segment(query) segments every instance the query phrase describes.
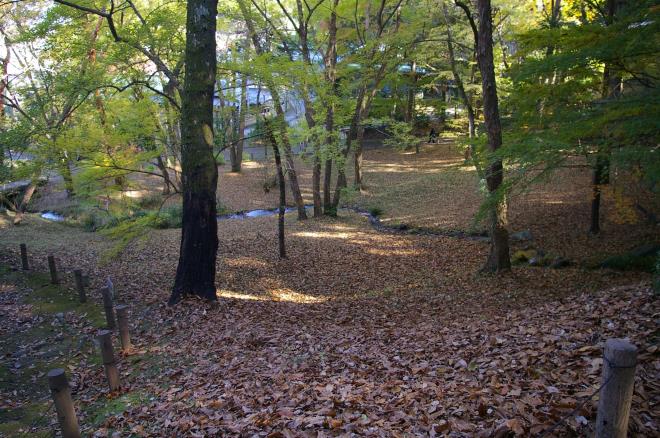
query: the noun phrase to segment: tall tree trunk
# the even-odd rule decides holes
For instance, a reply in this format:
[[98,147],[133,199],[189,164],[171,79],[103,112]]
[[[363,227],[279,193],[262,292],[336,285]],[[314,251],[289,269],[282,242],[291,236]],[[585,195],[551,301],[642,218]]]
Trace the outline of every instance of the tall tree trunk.
[[411,69],[409,81],[410,81],[407,92],[407,101],[405,121],[413,126],[414,122],[415,94],[416,89],[417,85],[417,76],[416,72],[417,66],[416,61],[413,60],[411,63]]
[[[491,4],[490,0],[478,0],[478,8],[479,24],[477,50],[482,79],[483,105],[489,152],[494,153],[502,146],[502,135],[494,67]],[[492,158],[487,168],[486,175],[487,186],[491,197],[489,210],[490,234],[491,243],[489,256],[484,267],[484,271],[496,271],[511,270],[507,225],[506,199],[503,195],[497,193],[503,182],[503,165],[501,159]]]
[[[443,12],[446,24],[447,44],[450,66],[459,95],[466,109],[468,120],[468,135],[471,140],[476,137],[475,128],[475,115],[471,100],[465,91],[464,85],[456,63],[453,40],[453,34],[447,8],[446,3],[443,3]],[[483,172],[477,159],[475,152],[475,147],[471,141],[470,146],[465,150],[465,160],[472,159],[480,178],[483,178]]]
[[[285,159],[287,174],[289,178],[290,187],[296,204],[299,220],[306,220],[307,216],[304,203],[300,189],[292,151],[287,132],[286,116],[278,90],[271,78],[265,77],[264,80],[271,94],[272,99],[277,118],[274,122],[279,132]],[[238,4],[246,24],[251,39],[257,55],[262,55],[264,52],[259,36],[256,32],[250,11],[247,6],[245,0],[238,0]]]
[[[337,52],[336,38],[337,30],[337,18],[336,9],[340,0],[334,0],[332,6],[331,14],[328,29],[328,44],[324,59],[325,72],[324,72],[326,81],[331,91],[331,102],[328,104],[325,122],[326,140],[326,145],[329,149],[334,141],[334,124],[335,98],[338,92],[336,74]],[[335,215],[337,209],[333,210],[331,200],[332,159],[327,157],[324,167],[323,196],[323,211],[325,215]],[[320,162],[319,164],[319,173],[320,171]]]
[[[611,150],[606,146],[601,146],[596,152],[596,158],[593,171],[592,186],[591,216],[590,221],[590,234],[597,234],[601,232],[600,224],[601,196],[602,186],[609,184],[610,164],[610,160]],[[612,65],[606,64],[604,68],[601,96],[605,100],[618,98],[621,93],[622,80],[620,75]],[[605,21],[608,26],[613,23],[618,9],[625,1],[617,0],[607,0],[605,14],[606,12]]]
[[232,168],[232,172],[241,172],[242,168],[242,162],[244,143],[246,120],[248,110],[247,89],[247,74],[243,73],[241,76],[241,96],[239,117],[238,126],[238,138],[234,146],[236,151],[236,160],[231,164]]
[[217,6],[217,0],[188,0],[187,6],[185,62],[185,77],[181,119],[182,141],[183,217],[180,253],[175,282],[169,302],[170,306],[176,303],[184,296],[191,294],[210,300],[217,300],[215,285],[216,258],[218,246],[216,200],[218,173],[213,154],[213,95],[216,72],[216,42],[215,38]]
[[266,119],[265,124],[266,131],[274,153],[277,174],[278,178],[279,194],[278,217],[278,239],[279,255],[280,259],[286,258],[285,233],[285,228],[284,224],[286,204],[286,186],[280,151],[272,123],[270,120]]
[[173,186],[176,192],[176,188],[171,181],[167,167],[160,153],[156,158],[156,163],[163,177],[164,182],[163,186],[163,190],[162,195],[168,195],[171,193],[171,189]]
[[[3,44],[6,50],[6,54],[0,61],[0,130],[4,129],[5,119],[5,93],[8,83],[8,71],[11,53],[11,43],[5,35]],[[0,143],[0,167],[4,166],[5,152],[5,145]]]

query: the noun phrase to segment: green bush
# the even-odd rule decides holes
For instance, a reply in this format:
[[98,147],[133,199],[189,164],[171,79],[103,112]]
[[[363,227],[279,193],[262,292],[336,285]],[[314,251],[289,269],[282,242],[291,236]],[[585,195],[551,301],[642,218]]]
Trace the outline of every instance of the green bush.
[[624,254],[622,255],[613,256],[608,258],[601,263],[601,267],[625,271],[640,271],[652,273],[656,270],[657,261],[656,260],[656,256],[652,255],[638,256],[631,254]]
[[369,214],[375,217],[380,217],[384,212],[380,207],[376,206],[371,206],[373,207],[369,207],[368,210]]
[[215,158],[216,164],[222,166],[220,165],[225,165],[226,163],[223,153],[219,153]]

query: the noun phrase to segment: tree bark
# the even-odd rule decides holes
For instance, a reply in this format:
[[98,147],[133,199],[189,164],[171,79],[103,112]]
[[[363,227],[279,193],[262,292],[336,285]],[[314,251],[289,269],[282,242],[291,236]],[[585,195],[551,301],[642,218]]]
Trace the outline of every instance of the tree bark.
[[[477,50],[482,79],[483,105],[485,123],[487,135],[488,150],[492,153],[496,152],[502,145],[502,134],[494,67],[492,29],[491,0],[478,0],[478,8],[479,24]],[[487,186],[491,197],[488,217],[490,224],[490,236],[491,240],[490,253],[483,269],[485,271],[500,271],[511,270],[507,225],[506,197],[497,193],[503,182],[503,165],[501,159],[492,158],[487,168],[486,175]]]
[[279,194],[278,217],[278,237],[279,255],[280,259],[286,258],[285,233],[284,221],[285,217],[286,201],[286,191],[285,180],[280,151],[271,121],[265,120],[266,131],[274,153],[277,174],[278,178]]
[[471,139],[475,137],[475,116],[473,107],[471,101],[465,91],[464,85],[456,63],[453,41],[453,35],[451,26],[449,19],[446,3],[443,3],[443,11],[446,23],[447,45],[451,70],[456,84],[459,95],[465,106],[468,117],[468,134]]
[[[338,91],[337,86],[336,72],[337,54],[336,36],[337,32],[337,18],[336,9],[340,0],[334,0],[333,2],[328,30],[328,44],[324,59],[325,73],[324,71],[326,81],[331,91],[331,100],[328,105],[325,121],[326,141],[326,146],[330,148],[333,142],[335,99]],[[333,210],[331,200],[332,159],[327,157],[324,167],[323,196],[323,213],[326,215],[336,214],[336,210]],[[321,165],[319,161],[318,166],[319,175]]]
[[[281,139],[290,186],[296,204],[298,215],[298,220],[306,220],[307,216],[304,203],[299,185],[292,151],[289,139],[287,133],[287,127],[285,114],[279,93],[275,85],[271,79],[267,77],[264,80],[271,94],[273,104],[277,117],[275,128],[279,130],[279,134]],[[262,55],[264,52],[259,36],[256,32],[250,12],[244,0],[238,0],[238,4],[246,24],[251,39],[257,55]]]
[[235,145],[236,154],[236,158],[234,162],[232,162],[232,172],[241,172],[242,168],[242,162],[244,143],[246,120],[248,110],[247,89],[247,74],[241,74],[241,97],[238,127],[238,138]]
[[[590,234],[599,234],[601,230],[600,225],[601,196],[602,186],[609,184],[610,164],[611,150],[604,146],[597,148],[592,181],[592,198],[591,205]],[[606,64],[604,68],[601,96],[604,100],[615,99],[620,96],[622,83],[621,76],[611,64]],[[607,26],[611,25],[614,21],[618,8],[626,1],[618,0],[607,0],[605,14],[605,22]]]
[[216,72],[216,42],[215,38],[217,6],[217,0],[188,0],[187,7],[185,65],[185,77],[181,119],[182,142],[183,218],[180,252],[175,282],[169,302],[170,306],[176,303],[185,295],[196,295],[211,301],[217,300],[215,285],[216,256],[218,247],[216,197],[218,173],[213,154],[213,95]]

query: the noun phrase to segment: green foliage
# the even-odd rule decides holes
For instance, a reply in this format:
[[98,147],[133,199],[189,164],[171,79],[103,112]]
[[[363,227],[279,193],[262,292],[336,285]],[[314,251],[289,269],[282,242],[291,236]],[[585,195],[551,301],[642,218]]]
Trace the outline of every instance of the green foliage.
[[[611,168],[637,172],[647,186],[656,187],[660,181],[660,162],[657,158],[657,139],[660,135],[660,93],[657,82],[660,72],[656,54],[659,45],[660,19],[658,8],[650,8],[652,2],[640,1],[617,12],[614,21],[608,25],[597,19],[577,25],[535,29],[519,36],[521,50],[518,54],[523,61],[511,68],[512,89],[504,105],[504,112],[510,116],[504,120],[505,133],[504,146],[499,155],[516,170],[516,185],[524,186],[534,182],[532,169],[551,171],[565,164],[576,157],[586,157],[588,165],[593,166],[598,156],[608,156],[611,160]],[[622,93],[616,94],[611,84],[618,76],[623,87]]]

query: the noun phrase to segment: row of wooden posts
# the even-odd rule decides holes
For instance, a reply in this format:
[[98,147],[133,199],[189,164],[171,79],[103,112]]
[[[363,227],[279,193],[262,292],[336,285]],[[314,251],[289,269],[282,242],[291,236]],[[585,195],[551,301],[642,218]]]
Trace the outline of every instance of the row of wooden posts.
[[[637,363],[637,348],[627,340],[619,339],[608,339],[605,344],[603,360],[602,383],[598,393],[600,397],[598,406],[596,430],[596,438],[627,438],[628,424],[634,385],[635,371]],[[120,381],[112,341],[112,331],[118,327],[123,352],[131,349],[131,342],[129,333],[128,306],[124,305],[113,306],[113,296],[109,287],[103,287],[101,291],[108,330],[101,330],[97,335],[106,376],[110,391],[120,390]],[[67,378],[63,369],[53,369],[48,374],[49,385],[55,405],[63,438],[76,438],[81,437]],[[85,302],[86,298],[84,277],[81,270],[74,270],[74,278],[80,301]],[[52,284],[60,284],[54,257],[49,254],[48,261]],[[20,244],[22,266],[25,271],[29,269],[26,244]]]
[[[118,329],[121,345],[123,352],[129,352],[132,346],[129,329],[129,305],[113,305],[113,291],[108,287],[102,287],[101,292],[106,320],[107,329],[98,331],[97,336],[106,377],[110,391],[116,391],[120,389],[120,378],[114,351],[112,339],[113,330]],[[63,438],[77,438],[81,436],[68,381],[64,369],[58,368],[48,372],[48,382],[56,410]],[[86,279],[81,270],[73,270],[76,289],[78,293],[79,301],[84,304],[87,300],[86,287]],[[54,256],[49,254],[47,258],[51,284],[60,284],[60,279]],[[23,270],[30,270],[26,244],[20,244],[21,261]]]

